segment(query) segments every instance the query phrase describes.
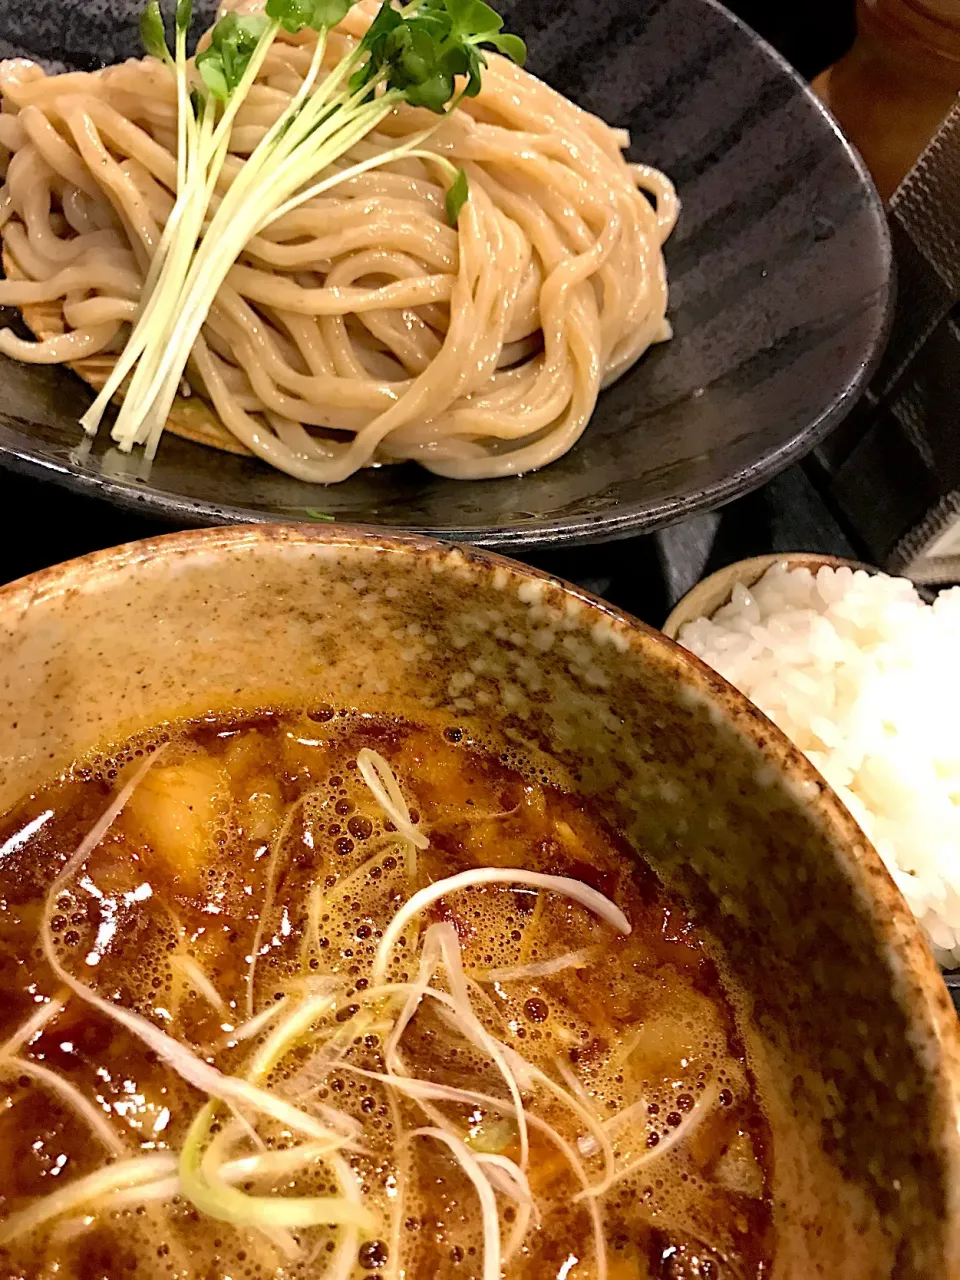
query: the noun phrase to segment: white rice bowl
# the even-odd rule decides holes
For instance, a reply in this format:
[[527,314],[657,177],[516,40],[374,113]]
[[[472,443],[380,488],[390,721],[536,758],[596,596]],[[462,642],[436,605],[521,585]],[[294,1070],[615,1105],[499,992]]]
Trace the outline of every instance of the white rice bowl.
[[776,564],[750,591],[738,583],[729,602],[710,619],[700,618],[680,628],[679,641],[738,688],[793,740],[831,785],[875,847],[924,930],[939,962],[945,967],[960,966],[960,587],[941,593],[932,607],[924,602],[908,580],[843,568],[793,569]]

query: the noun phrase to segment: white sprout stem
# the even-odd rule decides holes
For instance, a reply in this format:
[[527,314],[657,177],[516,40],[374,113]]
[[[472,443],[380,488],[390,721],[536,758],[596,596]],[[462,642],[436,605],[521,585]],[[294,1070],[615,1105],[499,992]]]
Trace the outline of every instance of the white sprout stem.
[[[226,155],[228,139],[214,146],[211,142],[215,109],[212,97],[208,96],[205,101],[198,139],[195,120],[189,126],[195,144],[189,148],[187,180],[184,186],[178,182],[178,194],[149,267],[143,287],[136,322],[104,385],[80,421],[88,435],[95,435],[107,406],[148,346],[156,327],[155,317],[159,312],[161,327],[171,310],[176,314],[176,297],[182,287]],[[134,383],[127,393],[133,394]]]
[[463,1141],[442,1129],[430,1127],[411,1130],[407,1138],[428,1137],[445,1144],[476,1189],[482,1211],[484,1245],[483,1280],[501,1280],[501,1253],[498,1214],[494,1192],[476,1158]]
[[26,1059],[10,1057],[0,1060],[0,1074],[23,1074],[32,1077],[48,1087],[67,1106],[78,1114],[88,1125],[113,1156],[120,1157],[127,1155],[128,1150],[104,1116],[73,1084],[42,1064]]
[[[337,185],[354,179],[373,169],[401,158],[432,158],[449,165],[448,161],[434,153],[418,150],[420,144],[428,139],[439,126],[432,126],[386,152],[376,154],[345,168],[298,193],[264,218],[258,229],[258,233],[284,216]],[[456,171],[454,166],[450,165],[455,177]]]
[[188,113],[192,118],[193,114],[190,105],[186,74],[186,42],[187,33],[177,21],[175,40],[175,74],[177,97],[177,193],[182,195],[187,181],[187,159],[190,149],[188,145]]
[[29,1233],[62,1215],[76,1212],[110,1191],[155,1181],[175,1168],[175,1159],[168,1154],[159,1153],[137,1157],[112,1164],[62,1187],[36,1201],[27,1208],[11,1215],[0,1223],[0,1247],[23,1235]]
[[[178,101],[178,195],[147,276],[142,295],[144,304],[134,329],[107,382],[81,422],[88,434],[95,434],[108,403],[138,360],[144,357],[125,398],[114,433],[117,440],[131,434],[126,398],[135,404],[138,390],[143,386],[169,342],[179,317],[177,300],[183,288],[228,151],[233,121],[255,80],[279,28],[275,21],[265,32],[214,130],[215,103],[212,95],[206,95],[198,139],[191,101],[186,94]],[[313,83],[308,75],[290,107],[271,128],[259,146],[271,151],[293,105],[299,105]],[[185,183],[181,178],[180,163],[186,163]],[[325,36],[318,43],[318,66]],[[170,247],[175,244],[177,249],[170,260]],[[139,431],[134,423],[132,433],[135,438]]]
[[615,927],[621,934],[630,934],[631,926],[622,910],[597,890],[575,879],[518,869],[489,867],[468,870],[435,882],[418,891],[398,911],[385,931],[377,950],[372,978],[373,985],[383,982],[394,947],[409,922],[439,899],[462,889],[489,884],[519,884],[553,892],[573,899]]
[[387,816],[392,821],[398,832],[418,849],[426,849],[429,845],[429,838],[411,822],[408,807],[395,775],[389,764],[381,754],[368,748],[362,748],[357,754],[357,764],[364,781]]
[[[214,131],[215,103],[212,93],[205,97],[199,139],[193,110],[183,78],[183,93],[178,102],[178,197],[164,231],[142,292],[146,305],[109,380],[82,421],[88,431],[95,432],[107,404],[125,376],[150,345],[151,337],[157,338],[156,347],[163,348],[178,315],[176,300],[184,284],[227,153],[234,119],[253,84],[280,26],[275,21],[264,33]],[[142,381],[142,377],[131,385],[127,395],[135,400],[135,389]],[[187,165],[185,183],[180,182],[180,160]],[[159,311],[161,330],[156,332],[153,316]],[[168,260],[169,249],[176,239],[176,253]],[[117,421],[126,418],[122,407]]]
[[[227,102],[211,143],[212,150],[228,142],[236,114],[244,103],[250,90],[253,86],[280,28],[279,22],[273,20],[263,33],[245,69],[243,76]],[[295,100],[301,100],[302,87]],[[275,134],[277,127],[276,123],[270,133]]]
[[325,131],[319,126],[317,136],[304,145],[305,156],[299,156],[282,178],[277,166],[271,169],[260,196],[248,197],[248,189],[270,164],[269,155],[257,165],[257,152],[249,158],[218,209],[191,264],[175,314],[168,323],[170,341],[153,343],[153,359],[137,377],[147,389],[136,397],[130,392],[124,403],[122,427],[119,416],[112,435],[122,450],[129,451],[134,443],[146,443],[148,459],[153,457],[182,377],[182,373],[214,299],[230,269],[263,220],[265,208],[278,198],[281,202],[302,186],[307,175],[321,171],[368,133],[391,108],[382,109],[383,98],[360,110],[354,119]]

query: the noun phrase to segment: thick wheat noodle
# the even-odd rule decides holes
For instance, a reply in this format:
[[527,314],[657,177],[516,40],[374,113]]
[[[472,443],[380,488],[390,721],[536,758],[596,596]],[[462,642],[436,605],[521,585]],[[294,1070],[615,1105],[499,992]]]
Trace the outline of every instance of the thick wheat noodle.
[[[291,475],[322,484],[336,482],[372,463],[413,459],[437,474],[469,479],[519,474],[556,460],[576,442],[593,412],[598,392],[670,333],[662,247],[678,215],[673,187],[659,171],[623,159],[627,135],[583,111],[523,70],[493,55],[479,97],[465,101],[422,146],[466,169],[471,193],[454,230],[445,219],[445,172],[426,155],[408,156],[354,177],[280,218],[252,239],[222,286],[192,353],[186,380],[218,416],[207,441],[250,452]],[[9,279],[0,283],[0,303],[22,307],[39,340],[33,343],[0,331],[0,352],[28,362],[72,362],[95,383],[121,348],[138,308],[142,284],[173,204],[176,177],[176,90],[168,70],[150,58],[95,72],[51,76],[21,61],[0,64],[0,164],[8,158],[0,199],[0,229]],[[212,200],[211,215],[249,154],[296,93],[310,65],[313,36],[279,37],[234,122],[230,151]],[[401,107],[333,167],[338,170],[382,153],[437,122],[427,113]],[[363,0],[330,38],[323,65],[329,69],[364,31],[375,8]],[[178,398],[169,426],[180,431],[186,404]]]

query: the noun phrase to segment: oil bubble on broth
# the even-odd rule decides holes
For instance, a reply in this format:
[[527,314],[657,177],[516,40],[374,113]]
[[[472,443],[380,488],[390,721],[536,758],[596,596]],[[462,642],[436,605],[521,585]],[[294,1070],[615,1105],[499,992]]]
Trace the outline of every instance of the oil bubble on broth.
[[758,1280],[769,1273],[773,1250],[769,1131],[738,1035],[735,1010],[690,916],[594,808],[517,757],[497,755],[452,724],[442,729],[322,707],[183,723],[85,760],[21,803],[0,829],[0,1274],[21,1280],[222,1277],[568,1280]]

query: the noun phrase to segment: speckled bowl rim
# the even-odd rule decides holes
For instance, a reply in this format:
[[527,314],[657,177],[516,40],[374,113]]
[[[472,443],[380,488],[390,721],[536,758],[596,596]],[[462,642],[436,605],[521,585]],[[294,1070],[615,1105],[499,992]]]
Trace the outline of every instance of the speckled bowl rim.
[[186,561],[274,545],[282,556],[284,546],[325,546],[349,551],[377,550],[432,559],[439,573],[446,558],[481,575],[505,570],[514,580],[542,582],[585,605],[595,617],[615,623],[633,657],[641,662],[651,651],[670,663],[682,683],[709,701],[725,718],[731,728],[763,753],[819,822],[823,834],[861,892],[859,899],[877,932],[878,944],[890,960],[890,999],[899,1006],[940,1113],[953,1119],[931,1146],[942,1164],[947,1192],[948,1258],[960,1258],[960,1025],[938,969],[913,916],[860,827],[801,752],[756,707],[708,666],[661,632],[586,591],[555,576],[483,549],[399,532],[384,533],[370,527],[348,525],[256,524],[177,532],[98,551],[37,572],[0,588],[0,621],[6,616],[15,624],[34,604],[82,591],[87,594],[120,572],[156,558]]

